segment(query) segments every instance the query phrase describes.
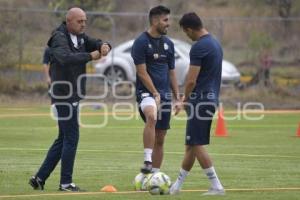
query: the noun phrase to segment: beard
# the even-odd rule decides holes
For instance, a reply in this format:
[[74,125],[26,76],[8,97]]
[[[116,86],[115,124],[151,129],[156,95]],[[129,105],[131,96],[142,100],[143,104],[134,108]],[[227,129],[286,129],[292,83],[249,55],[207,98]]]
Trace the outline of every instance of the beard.
[[157,32],[162,35],[166,35],[167,33],[167,28],[159,28],[158,27]]

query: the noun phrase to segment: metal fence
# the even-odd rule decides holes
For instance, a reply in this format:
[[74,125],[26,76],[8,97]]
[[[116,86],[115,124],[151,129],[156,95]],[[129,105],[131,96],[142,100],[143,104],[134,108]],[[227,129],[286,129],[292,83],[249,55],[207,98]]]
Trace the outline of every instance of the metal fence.
[[[224,57],[239,67],[245,65],[256,65],[258,61],[258,53],[263,47],[262,43],[267,43],[270,51],[275,61],[274,63],[281,66],[299,65],[300,51],[300,28],[299,26],[300,18],[291,18],[285,19],[273,17],[258,18],[254,17],[203,17],[204,26],[221,41],[224,49]],[[24,69],[29,69],[33,71],[41,69],[42,54],[52,30],[59,25],[64,18],[65,11],[54,11],[34,9],[10,9],[0,8],[0,23],[2,30],[0,36],[0,50],[1,68],[11,66],[15,66],[22,74]],[[147,13],[113,13],[87,12],[88,22],[87,33],[92,36],[108,41],[114,46],[126,41],[134,38],[148,27],[148,20]],[[169,32],[169,36],[182,40],[190,42],[181,30],[178,25],[179,16],[171,16],[172,23]],[[38,76],[32,75],[31,79],[38,78]]]

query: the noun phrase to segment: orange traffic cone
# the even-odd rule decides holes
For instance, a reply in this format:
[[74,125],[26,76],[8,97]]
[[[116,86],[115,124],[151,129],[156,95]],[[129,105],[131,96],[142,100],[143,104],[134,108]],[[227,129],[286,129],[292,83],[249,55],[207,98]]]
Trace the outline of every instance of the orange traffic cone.
[[296,137],[300,137],[300,122],[299,122],[297,131],[296,136]]
[[117,189],[112,185],[107,185],[102,188],[101,189],[102,192],[117,192]]
[[224,117],[224,112],[222,107],[220,107],[218,113],[217,126],[216,124],[215,136],[220,137],[227,137],[227,133]]

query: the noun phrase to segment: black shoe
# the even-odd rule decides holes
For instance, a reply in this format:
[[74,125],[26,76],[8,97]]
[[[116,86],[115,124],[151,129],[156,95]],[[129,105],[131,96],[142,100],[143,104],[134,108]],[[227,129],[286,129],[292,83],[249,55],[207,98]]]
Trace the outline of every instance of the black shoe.
[[45,182],[40,179],[39,177],[33,176],[29,179],[29,184],[34,188],[32,189],[39,190],[44,190],[44,188]]
[[147,174],[151,173],[152,169],[152,162],[146,161],[145,160],[144,165],[141,169],[141,173],[146,174]]
[[75,192],[85,192],[85,190],[81,189],[73,183],[70,184],[66,187],[62,187],[62,185],[59,186],[59,191]]

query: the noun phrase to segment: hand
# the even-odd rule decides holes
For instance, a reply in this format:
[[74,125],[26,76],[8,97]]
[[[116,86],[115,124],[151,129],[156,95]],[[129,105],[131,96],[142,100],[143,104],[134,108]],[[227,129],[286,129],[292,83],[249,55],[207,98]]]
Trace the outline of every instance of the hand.
[[183,108],[184,104],[183,100],[184,102],[184,96],[182,97],[178,100],[175,101],[174,108],[173,108],[175,113],[173,114],[175,115],[179,114],[179,113]]
[[182,101],[180,101],[176,100],[174,104],[173,111],[174,109],[174,114],[176,117],[177,113],[178,115],[179,113],[182,109],[183,108],[183,104]]
[[100,49],[101,55],[102,56],[106,56],[109,52],[111,50],[109,45],[107,43],[103,43],[105,44],[102,44]]
[[92,60],[96,60],[101,58],[101,55],[99,51],[97,50],[90,53],[90,54],[92,58]]
[[47,75],[45,82],[46,80],[47,85],[50,85],[51,83],[51,78],[48,76]]
[[154,93],[153,97],[154,95],[154,99],[157,107],[157,110],[159,110],[161,98],[160,99],[160,94],[158,93]]

